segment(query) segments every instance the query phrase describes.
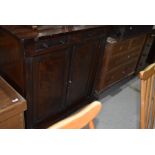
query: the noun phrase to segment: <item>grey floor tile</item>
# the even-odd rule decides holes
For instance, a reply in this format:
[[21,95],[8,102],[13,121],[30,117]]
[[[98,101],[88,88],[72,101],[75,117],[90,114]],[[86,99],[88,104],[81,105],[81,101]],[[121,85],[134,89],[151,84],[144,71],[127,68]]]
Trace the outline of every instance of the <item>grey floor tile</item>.
[[137,80],[130,84],[130,88],[134,89],[136,91],[140,92],[140,80],[138,78]]
[[139,127],[139,111],[140,97],[140,93],[131,88],[133,87],[138,88],[138,85],[137,78],[130,80],[128,84],[126,83],[124,87],[122,87],[122,89],[118,91],[111,96],[108,96],[106,99],[104,98],[100,100],[103,104],[103,108],[101,112],[97,118],[96,117],[95,122],[96,128],[103,129],[135,129]]

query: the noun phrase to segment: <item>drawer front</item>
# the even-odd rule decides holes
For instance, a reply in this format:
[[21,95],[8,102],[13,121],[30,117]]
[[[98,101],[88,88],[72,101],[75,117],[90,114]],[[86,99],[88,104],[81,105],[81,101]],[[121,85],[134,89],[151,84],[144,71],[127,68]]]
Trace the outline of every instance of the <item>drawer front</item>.
[[131,39],[130,47],[133,48],[133,47],[143,45],[144,41],[145,41],[146,35],[141,35],[143,36],[134,37],[136,38]]
[[129,44],[130,43],[127,39],[126,41],[120,42],[121,43],[109,44],[107,45],[106,48],[107,51],[111,52],[111,53],[113,56],[118,55],[122,53],[123,53],[128,50]]
[[117,67],[128,62],[134,60],[132,59],[136,59],[136,61],[138,61],[140,53],[141,49],[140,51],[141,48],[137,48],[135,49],[134,49],[130,51],[127,52],[129,53],[124,53],[116,56],[112,56],[111,59],[110,59],[108,64],[106,64],[105,70],[107,71]]
[[136,67],[137,63],[137,59],[134,59],[131,61],[126,65],[125,64],[124,71],[125,76],[127,76],[135,72]]
[[139,48],[138,52],[140,49],[141,49],[144,43],[146,36],[147,35],[142,35],[140,38],[139,36],[132,39],[126,39],[125,41],[121,41],[113,44],[107,44],[106,49],[107,51],[111,52],[112,56],[114,56],[125,53],[129,53],[130,51],[131,50],[137,48]]
[[50,50],[50,52],[52,48],[53,50],[56,49],[63,47],[68,44],[68,36],[63,36],[53,37],[47,36],[49,37],[42,37],[36,40],[31,40],[25,41],[24,45],[26,50],[26,54],[29,56],[39,55],[38,54],[49,52],[47,51]]
[[45,49],[54,47],[63,45],[67,43],[67,37],[56,37],[58,38],[46,39],[42,39],[41,41],[41,39],[35,42],[34,45],[34,50],[37,51],[44,50]]
[[118,67],[113,70],[109,72],[105,72],[105,79],[103,79],[104,83],[103,81],[103,88],[105,88],[111,85],[124,78],[128,76],[133,73],[134,73],[137,62],[137,59],[133,59],[133,60],[122,66]]
[[116,68],[118,69],[111,72],[109,72],[105,75],[105,79],[103,79],[104,83],[103,81],[103,88],[107,87],[118,81],[124,77],[124,71],[123,73],[124,69],[124,65],[123,67]]

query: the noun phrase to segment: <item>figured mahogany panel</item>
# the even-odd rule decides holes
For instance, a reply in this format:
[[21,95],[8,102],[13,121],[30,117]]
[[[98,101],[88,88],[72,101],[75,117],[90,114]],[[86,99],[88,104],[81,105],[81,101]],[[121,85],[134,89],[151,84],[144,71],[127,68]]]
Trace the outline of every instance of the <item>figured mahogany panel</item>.
[[69,50],[65,49],[60,51],[56,51],[55,53],[44,55],[34,58],[33,63],[33,79],[34,84],[33,89],[34,93],[33,118],[35,123],[43,120],[50,116],[52,116],[56,115],[63,110],[63,106],[64,106],[66,92],[67,86],[68,69],[69,61]]

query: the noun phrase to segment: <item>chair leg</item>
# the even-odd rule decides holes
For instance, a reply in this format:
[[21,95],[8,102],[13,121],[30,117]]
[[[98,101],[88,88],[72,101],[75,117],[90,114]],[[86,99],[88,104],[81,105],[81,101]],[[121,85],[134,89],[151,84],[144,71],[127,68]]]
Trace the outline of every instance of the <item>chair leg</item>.
[[89,128],[91,129],[95,129],[95,127],[93,121],[90,121],[89,124]]

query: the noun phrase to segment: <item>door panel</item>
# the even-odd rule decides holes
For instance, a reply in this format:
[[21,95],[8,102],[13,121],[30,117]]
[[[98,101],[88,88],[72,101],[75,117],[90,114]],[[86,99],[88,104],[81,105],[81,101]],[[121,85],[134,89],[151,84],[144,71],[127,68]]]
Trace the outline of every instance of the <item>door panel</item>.
[[94,80],[94,73],[96,69],[95,66],[97,58],[96,58],[99,52],[99,40],[92,40],[84,43],[79,44],[74,47],[72,58],[71,67],[71,75],[69,81],[69,82],[68,101],[69,102],[67,102],[69,106],[77,104],[82,101],[91,94],[92,87]]
[[54,117],[56,115],[63,111],[65,100],[66,93],[67,89],[67,85],[69,62],[69,50],[63,50],[61,51],[57,51],[54,53],[34,58],[34,63],[33,67],[34,73],[33,77],[34,81],[34,109],[33,113],[35,122],[39,122],[50,116]]

